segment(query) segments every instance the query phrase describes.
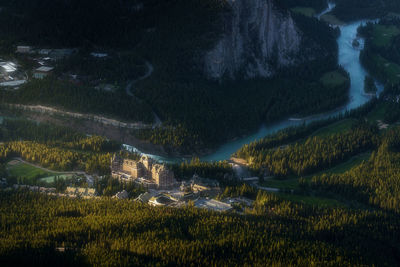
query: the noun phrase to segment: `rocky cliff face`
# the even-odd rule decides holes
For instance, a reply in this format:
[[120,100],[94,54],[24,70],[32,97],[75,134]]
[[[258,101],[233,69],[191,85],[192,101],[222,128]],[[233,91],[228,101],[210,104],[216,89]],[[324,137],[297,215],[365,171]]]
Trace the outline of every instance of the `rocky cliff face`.
[[239,77],[249,78],[260,77],[268,77],[272,75],[277,67],[294,64],[295,58],[295,54],[300,50],[301,35],[294,22],[289,14],[275,8],[272,0],[228,0],[231,7],[231,11],[223,15],[223,25],[224,29],[222,37],[211,51],[206,52],[205,57],[205,72],[208,77],[212,79],[219,79],[225,76],[233,79]]

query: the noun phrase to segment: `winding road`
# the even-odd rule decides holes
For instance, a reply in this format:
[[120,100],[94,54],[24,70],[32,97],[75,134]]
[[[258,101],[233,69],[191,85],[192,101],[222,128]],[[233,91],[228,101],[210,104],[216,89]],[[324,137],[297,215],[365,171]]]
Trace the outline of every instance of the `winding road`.
[[[135,80],[129,81],[126,87],[126,94],[136,99],[138,102],[142,103],[145,101],[144,100],[137,97],[132,91],[133,86],[138,82],[142,80],[146,79],[151,76],[154,71],[154,68],[152,64],[147,61],[145,63],[147,70],[145,74]],[[154,119],[153,129],[162,125],[162,122],[157,114],[153,111]]]

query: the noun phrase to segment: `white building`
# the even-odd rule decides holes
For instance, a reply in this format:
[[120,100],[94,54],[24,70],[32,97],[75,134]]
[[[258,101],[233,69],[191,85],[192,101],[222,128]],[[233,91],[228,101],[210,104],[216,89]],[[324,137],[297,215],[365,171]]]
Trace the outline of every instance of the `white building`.
[[16,71],[17,69],[17,65],[15,63],[11,62],[0,62],[0,67],[2,68],[3,72],[7,73],[11,73]]
[[108,54],[106,53],[98,53],[92,52],[91,55],[92,57],[99,58],[104,58],[108,57]]

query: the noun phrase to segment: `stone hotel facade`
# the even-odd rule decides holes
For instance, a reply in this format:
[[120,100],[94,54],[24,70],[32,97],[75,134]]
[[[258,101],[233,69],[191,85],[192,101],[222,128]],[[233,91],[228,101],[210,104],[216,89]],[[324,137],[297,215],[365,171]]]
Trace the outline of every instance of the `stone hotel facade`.
[[156,163],[150,158],[146,156],[142,156],[140,160],[138,161],[127,159],[123,159],[115,154],[112,159],[111,164],[112,176],[119,179],[123,181],[140,181],[146,187],[151,188],[166,189],[172,187],[176,185],[176,181],[173,172],[166,167],[165,165]]

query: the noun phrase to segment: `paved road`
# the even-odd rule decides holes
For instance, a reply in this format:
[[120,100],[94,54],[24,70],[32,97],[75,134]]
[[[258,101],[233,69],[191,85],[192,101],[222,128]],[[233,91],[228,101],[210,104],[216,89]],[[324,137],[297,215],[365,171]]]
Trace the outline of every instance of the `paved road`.
[[142,101],[142,100],[138,98],[133,94],[131,90],[134,84],[151,76],[154,70],[154,67],[150,63],[146,61],[145,64],[147,68],[147,69],[146,73],[142,76],[136,79],[129,82],[126,87],[126,93],[130,96],[137,98],[141,103]]

